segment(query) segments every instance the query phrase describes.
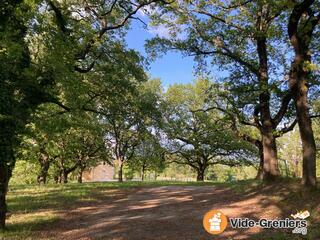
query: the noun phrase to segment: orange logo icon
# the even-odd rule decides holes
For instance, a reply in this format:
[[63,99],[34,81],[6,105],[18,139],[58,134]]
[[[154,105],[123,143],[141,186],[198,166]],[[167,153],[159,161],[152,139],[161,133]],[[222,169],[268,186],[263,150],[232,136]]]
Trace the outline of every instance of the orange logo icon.
[[204,215],[203,220],[203,225],[205,229],[208,233],[216,235],[221,233],[226,229],[228,222],[227,223],[227,218],[221,211],[217,210],[211,210]]

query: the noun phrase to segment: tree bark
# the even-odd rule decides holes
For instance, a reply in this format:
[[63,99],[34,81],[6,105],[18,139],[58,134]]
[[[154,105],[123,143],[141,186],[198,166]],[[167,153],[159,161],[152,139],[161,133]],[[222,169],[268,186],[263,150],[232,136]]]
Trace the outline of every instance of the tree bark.
[[77,176],[77,179],[78,183],[82,183],[82,172],[80,169]]
[[261,92],[259,96],[259,104],[261,125],[260,128],[260,132],[262,136],[263,160],[263,166],[262,179],[268,181],[272,181],[278,178],[280,175],[278,164],[277,154],[276,139],[273,133],[274,129],[270,111],[270,100],[268,69],[267,41],[265,36],[257,36],[257,50],[259,58],[259,71],[258,78]]
[[77,175],[77,179],[78,183],[82,183],[83,182],[82,179],[83,173],[85,168],[84,167],[80,167]]
[[300,137],[302,144],[303,165],[302,168],[302,185],[309,187],[315,187],[317,182],[316,175],[316,147],[312,125],[311,119],[309,114],[308,97],[308,84],[307,79],[310,72],[304,68],[304,64],[311,61],[311,57],[306,49],[299,48],[300,52],[296,52],[295,58],[292,64],[289,81],[289,86],[292,93],[296,110],[296,114],[299,128]]
[[202,181],[203,182],[204,181],[204,177],[205,169],[201,168],[200,168],[198,169],[197,170],[197,181]]
[[13,122],[4,120],[5,121],[0,121],[0,230],[6,229],[5,228],[7,208],[6,201],[6,196],[8,188],[8,184],[15,164],[14,150],[15,134],[15,125]]
[[5,229],[6,217],[7,208],[6,201],[6,196],[8,184],[8,169],[6,165],[2,163],[0,165],[0,228],[1,230]]
[[145,164],[143,164],[141,174],[141,180],[144,181],[145,171]]
[[306,80],[301,76],[299,81],[297,85],[297,89],[294,92],[294,97],[300,136],[302,144],[303,163],[302,172],[302,184],[306,186],[312,186],[310,187],[316,186],[316,146],[313,132],[311,119],[309,114],[308,101],[308,97],[307,95],[308,89]]
[[68,172],[66,170],[62,170],[64,171],[61,171],[61,173],[60,180],[61,178],[60,183],[66,184],[67,182],[68,184]]
[[277,151],[276,143],[276,139],[273,134],[272,129],[270,129],[265,132],[264,132],[262,136],[263,154],[263,164],[262,179],[268,181],[273,181],[280,177],[280,173],[278,164]]
[[46,162],[42,162],[41,165],[41,169],[39,174],[38,175],[37,180],[39,184],[46,184],[47,180],[48,172],[50,165],[50,164],[47,160]]

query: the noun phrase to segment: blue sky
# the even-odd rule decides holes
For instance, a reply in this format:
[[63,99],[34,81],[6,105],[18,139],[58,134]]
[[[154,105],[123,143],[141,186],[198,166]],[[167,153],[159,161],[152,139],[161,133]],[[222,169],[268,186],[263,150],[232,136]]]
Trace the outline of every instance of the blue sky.
[[[151,63],[148,71],[152,79],[153,78],[160,78],[164,87],[174,83],[187,83],[191,82],[194,78],[193,73],[193,59],[190,57],[183,57],[180,53],[176,52],[171,52],[158,59]],[[131,28],[128,32],[126,38],[128,47],[139,51],[142,55],[146,56],[144,45],[146,40],[156,36],[156,32],[161,32],[161,28],[157,29],[149,30],[145,29],[143,24],[137,21],[132,21]]]

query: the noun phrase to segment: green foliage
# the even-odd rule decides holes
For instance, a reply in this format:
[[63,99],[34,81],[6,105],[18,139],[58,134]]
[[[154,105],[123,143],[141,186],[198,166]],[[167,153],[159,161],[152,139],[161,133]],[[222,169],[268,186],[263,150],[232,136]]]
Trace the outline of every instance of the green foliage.
[[[70,173],[78,169],[83,170],[87,168],[92,167],[103,161],[109,161],[109,153],[104,144],[103,133],[99,127],[99,123],[91,114],[83,112],[79,113],[60,113],[56,106],[44,105],[33,115],[33,122],[28,125],[18,157],[18,161],[27,161],[31,164],[37,166],[38,172],[38,180],[48,174],[48,178],[44,182],[49,180],[53,181],[55,177],[60,177],[61,171],[68,170],[72,170]],[[50,118],[49,122],[46,120]]]
[[[116,95],[102,95],[95,99],[98,109],[92,111],[97,114],[98,117],[105,135],[105,140],[108,147],[112,152],[112,156],[114,160],[128,161],[134,156],[136,148],[141,144],[146,136],[152,131],[152,127],[157,125],[159,119],[161,119],[161,113],[159,109],[158,97],[160,85],[160,81],[153,81],[142,83],[134,83],[134,79],[132,79],[133,88],[120,92]],[[108,88],[104,89],[100,86],[100,91],[108,91]]]
[[142,142],[138,145],[136,149],[133,157],[128,163],[129,168],[141,174],[141,177],[144,178],[144,175],[148,172],[155,172],[159,174],[164,170],[165,166],[164,159],[165,161],[165,149],[162,148],[158,138],[150,133],[147,133]]
[[288,133],[280,138],[278,142],[279,144],[279,157],[281,165],[281,169],[284,176],[291,177],[301,177],[302,175],[302,149],[298,127],[296,127],[293,131]]
[[[24,184],[35,184],[37,181],[37,175],[39,172],[39,166],[36,162],[32,162],[27,160],[18,160],[15,166],[11,180],[10,179],[11,184],[19,185]],[[32,154],[31,151],[30,154]]]
[[129,168],[126,164],[123,170],[124,170],[124,176],[127,181],[129,181],[133,179],[134,177],[134,173],[133,169]]
[[169,158],[169,161],[179,163],[188,164],[196,170],[204,171],[208,166],[219,163],[229,165],[247,164],[254,161],[254,150],[251,145],[239,139],[232,130],[231,124],[225,118],[225,117],[217,108],[211,107],[210,102],[215,102],[212,93],[214,86],[209,80],[201,79],[192,84],[171,86],[166,93],[166,103],[164,131],[168,139],[166,145],[169,152],[174,155]]

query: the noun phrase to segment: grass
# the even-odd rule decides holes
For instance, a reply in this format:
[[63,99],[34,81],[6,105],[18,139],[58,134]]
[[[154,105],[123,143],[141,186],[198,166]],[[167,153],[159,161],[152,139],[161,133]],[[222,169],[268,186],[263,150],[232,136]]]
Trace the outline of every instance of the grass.
[[[86,202],[99,201],[99,198],[113,195],[111,191],[107,191],[111,189],[128,189],[142,187],[181,186],[207,186],[216,185],[233,189],[238,194],[244,194],[260,190],[266,185],[258,181],[250,180],[227,183],[205,182],[189,182],[167,181],[141,182],[134,181],[121,183],[115,182],[93,183],[82,183],[84,184],[71,183],[64,185],[48,185],[44,186],[34,185],[15,185],[11,186],[7,197],[10,216],[7,222],[7,230],[0,233],[0,239],[36,239],[41,237],[36,235],[38,231],[60,219],[62,216],[61,211],[73,208],[82,202]],[[284,198],[279,198],[279,206],[282,208],[295,209],[299,202],[307,202],[307,209],[311,211],[312,221],[312,226],[317,226],[312,229],[308,229],[309,233],[307,239],[318,239],[314,236],[320,236],[320,230],[319,226],[320,220],[319,207],[320,191],[307,192],[299,190],[299,185],[296,181],[288,180],[284,180],[276,185],[286,186],[287,193]],[[256,239],[287,239],[288,235],[284,235],[278,232],[267,238],[258,235]],[[293,240],[295,236],[290,235]],[[274,197],[271,192],[270,197]]]

